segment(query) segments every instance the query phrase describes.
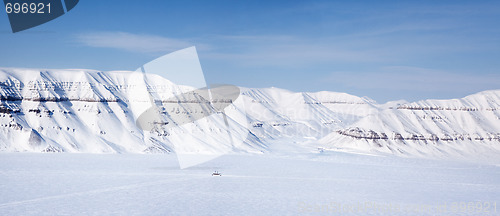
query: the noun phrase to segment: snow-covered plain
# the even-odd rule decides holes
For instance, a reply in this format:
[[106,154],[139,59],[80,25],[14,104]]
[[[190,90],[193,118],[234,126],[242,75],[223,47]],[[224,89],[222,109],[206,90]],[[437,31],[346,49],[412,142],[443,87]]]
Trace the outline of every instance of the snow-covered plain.
[[[493,164],[483,164],[451,161],[380,156],[323,151],[317,153],[256,155],[252,154],[226,155],[203,164],[185,169],[180,169],[175,154],[150,155],[138,154],[89,154],[67,153],[48,154],[30,153],[0,153],[0,215],[499,215],[500,179],[500,166]],[[214,170],[220,171],[222,176],[210,176]]]

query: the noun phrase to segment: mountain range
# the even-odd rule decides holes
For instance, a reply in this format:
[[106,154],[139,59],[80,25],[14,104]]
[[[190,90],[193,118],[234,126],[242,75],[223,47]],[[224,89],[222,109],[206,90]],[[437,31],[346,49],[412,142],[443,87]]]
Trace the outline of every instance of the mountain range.
[[121,153],[220,152],[260,153],[286,151],[290,149],[309,152],[344,151],[380,155],[385,154],[416,157],[451,157],[497,159],[500,152],[500,90],[484,91],[458,99],[442,100],[424,100],[415,102],[395,101],[379,104],[369,98],[334,92],[296,92],[275,88],[240,88],[240,95],[235,103],[225,109],[225,113],[218,113],[178,127],[145,131],[136,125],[136,120],[151,104],[150,92],[155,92],[155,103],[166,116],[175,113],[187,114],[198,111],[169,108],[168,103],[183,103],[188,99],[179,97],[180,93],[192,90],[192,87],[177,85],[159,75],[125,71],[102,72],[91,70],[51,70],[8,68],[0,68],[0,152],[70,152],[93,153]]

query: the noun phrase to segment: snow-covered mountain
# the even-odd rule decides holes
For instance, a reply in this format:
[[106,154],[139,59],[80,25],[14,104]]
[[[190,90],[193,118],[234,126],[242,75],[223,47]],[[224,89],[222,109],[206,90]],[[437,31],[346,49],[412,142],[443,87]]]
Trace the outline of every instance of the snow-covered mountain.
[[412,103],[393,104],[392,106],[380,106],[378,111],[361,119],[345,128],[336,131],[322,138],[320,142],[325,144],[325,148],[347,149],[361,151],[382,152],[406,155],[439,156],[457,156],[466,157],[473,156],[498,157],[500,150],[500,90],[493,90],[477,93],[460,99],[444,100],[425,100]]
[[[103,72],[88,70],[45,70],[0,68],[0,151],[57,152],[122,153],[126,152],[143,153],[168,152],[181,149],[186,151],[207,152],[228,149],[235,152],[269,152],[276,143],[282,143],[309,151],[327,150],[384,153],[413,156],[472,155],[497,155],[500,151],[500,90],[481,92],[461,99],[445,100],[428,100],[411,103],[400,101],[378,104],[372,100],[343,93],[330,92],[298,93],[276,88],[257,89],[241,88],[240,102],[226,108],[226,112],[246,115],[246,118],[229,118],[232,133],[247,137],[243,142],[235,144],[223,129],[228,126],[221,114],[216,114],[182,127],[162,130],[143,131],[136,124],[136,120],[151,102],[147,92],[153,92],[160,99],[154,102],[159,106],[185,100],[177,96],[176,101],[168,101],[191,87],[179,86],[157,75],[148,74],[148,82],[145,88],[143,74],[135,72]],[[187,142],[204,143],[208,145],[182,145]],[[179,110],[165,110],[164,114],[179,112]]]
[[[130,152],[134,153],[151,152],[170,152],[174,149],[177,151],[207,153],[229,149],[233,151],[258,152],[265,150],[262,141],[248,133],[245,125],[240,125],[230,118],[233,134],[242,133],[247,138],[243,144],[232,142],[223,128],[227,128],[221,115],[213,115],[190,124],[168,130],[159,130],[143,131],[136,125],[136,120],[151,104],[148,91],[153,91],[155,95],[163,100],[168,100],[192,88],[176,85],[158,75],[148,74],[148,89],[144,84],[143,74],[135,72],[103,72],[84,70],[43,70],[21,69],[2,69],[0,73],[0,96],[1,102],[0,113],[0,151],[58,152],[119,153]],[[188,99],[176,97],[176,101],[155,101],[155,103],[174,103]],[[173,113],[183,112],[174,109]]]

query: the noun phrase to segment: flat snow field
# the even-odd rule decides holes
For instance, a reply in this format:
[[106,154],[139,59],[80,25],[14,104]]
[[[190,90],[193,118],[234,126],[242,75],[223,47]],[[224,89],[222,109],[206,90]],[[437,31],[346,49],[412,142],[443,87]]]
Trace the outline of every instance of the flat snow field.
[[[180,170],[175,155],[103,154],[58,154],[4,153],[0,154],[0,215],[500,215],[500,166],[485,164],[375,156],[334,152],[325,152],[316,154],[276,155],[271,154],[257,155],[227,155],[197,166]],[[223,176],[211,176],[214,170],[221,172]]]

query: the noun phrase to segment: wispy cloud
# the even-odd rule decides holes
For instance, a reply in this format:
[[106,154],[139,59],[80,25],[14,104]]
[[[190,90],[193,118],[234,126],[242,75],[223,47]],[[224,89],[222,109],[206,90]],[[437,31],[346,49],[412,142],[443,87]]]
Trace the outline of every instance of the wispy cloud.
[[83,33],[76,36],[77,42],[78,42],[86,46],[94,47],[111,48],[120,49],[135,52],[151,53],[170,52],[194,45],[186,40],[175,39],[155,35],[137,34],[122,32],[92,32],[90,33]]

